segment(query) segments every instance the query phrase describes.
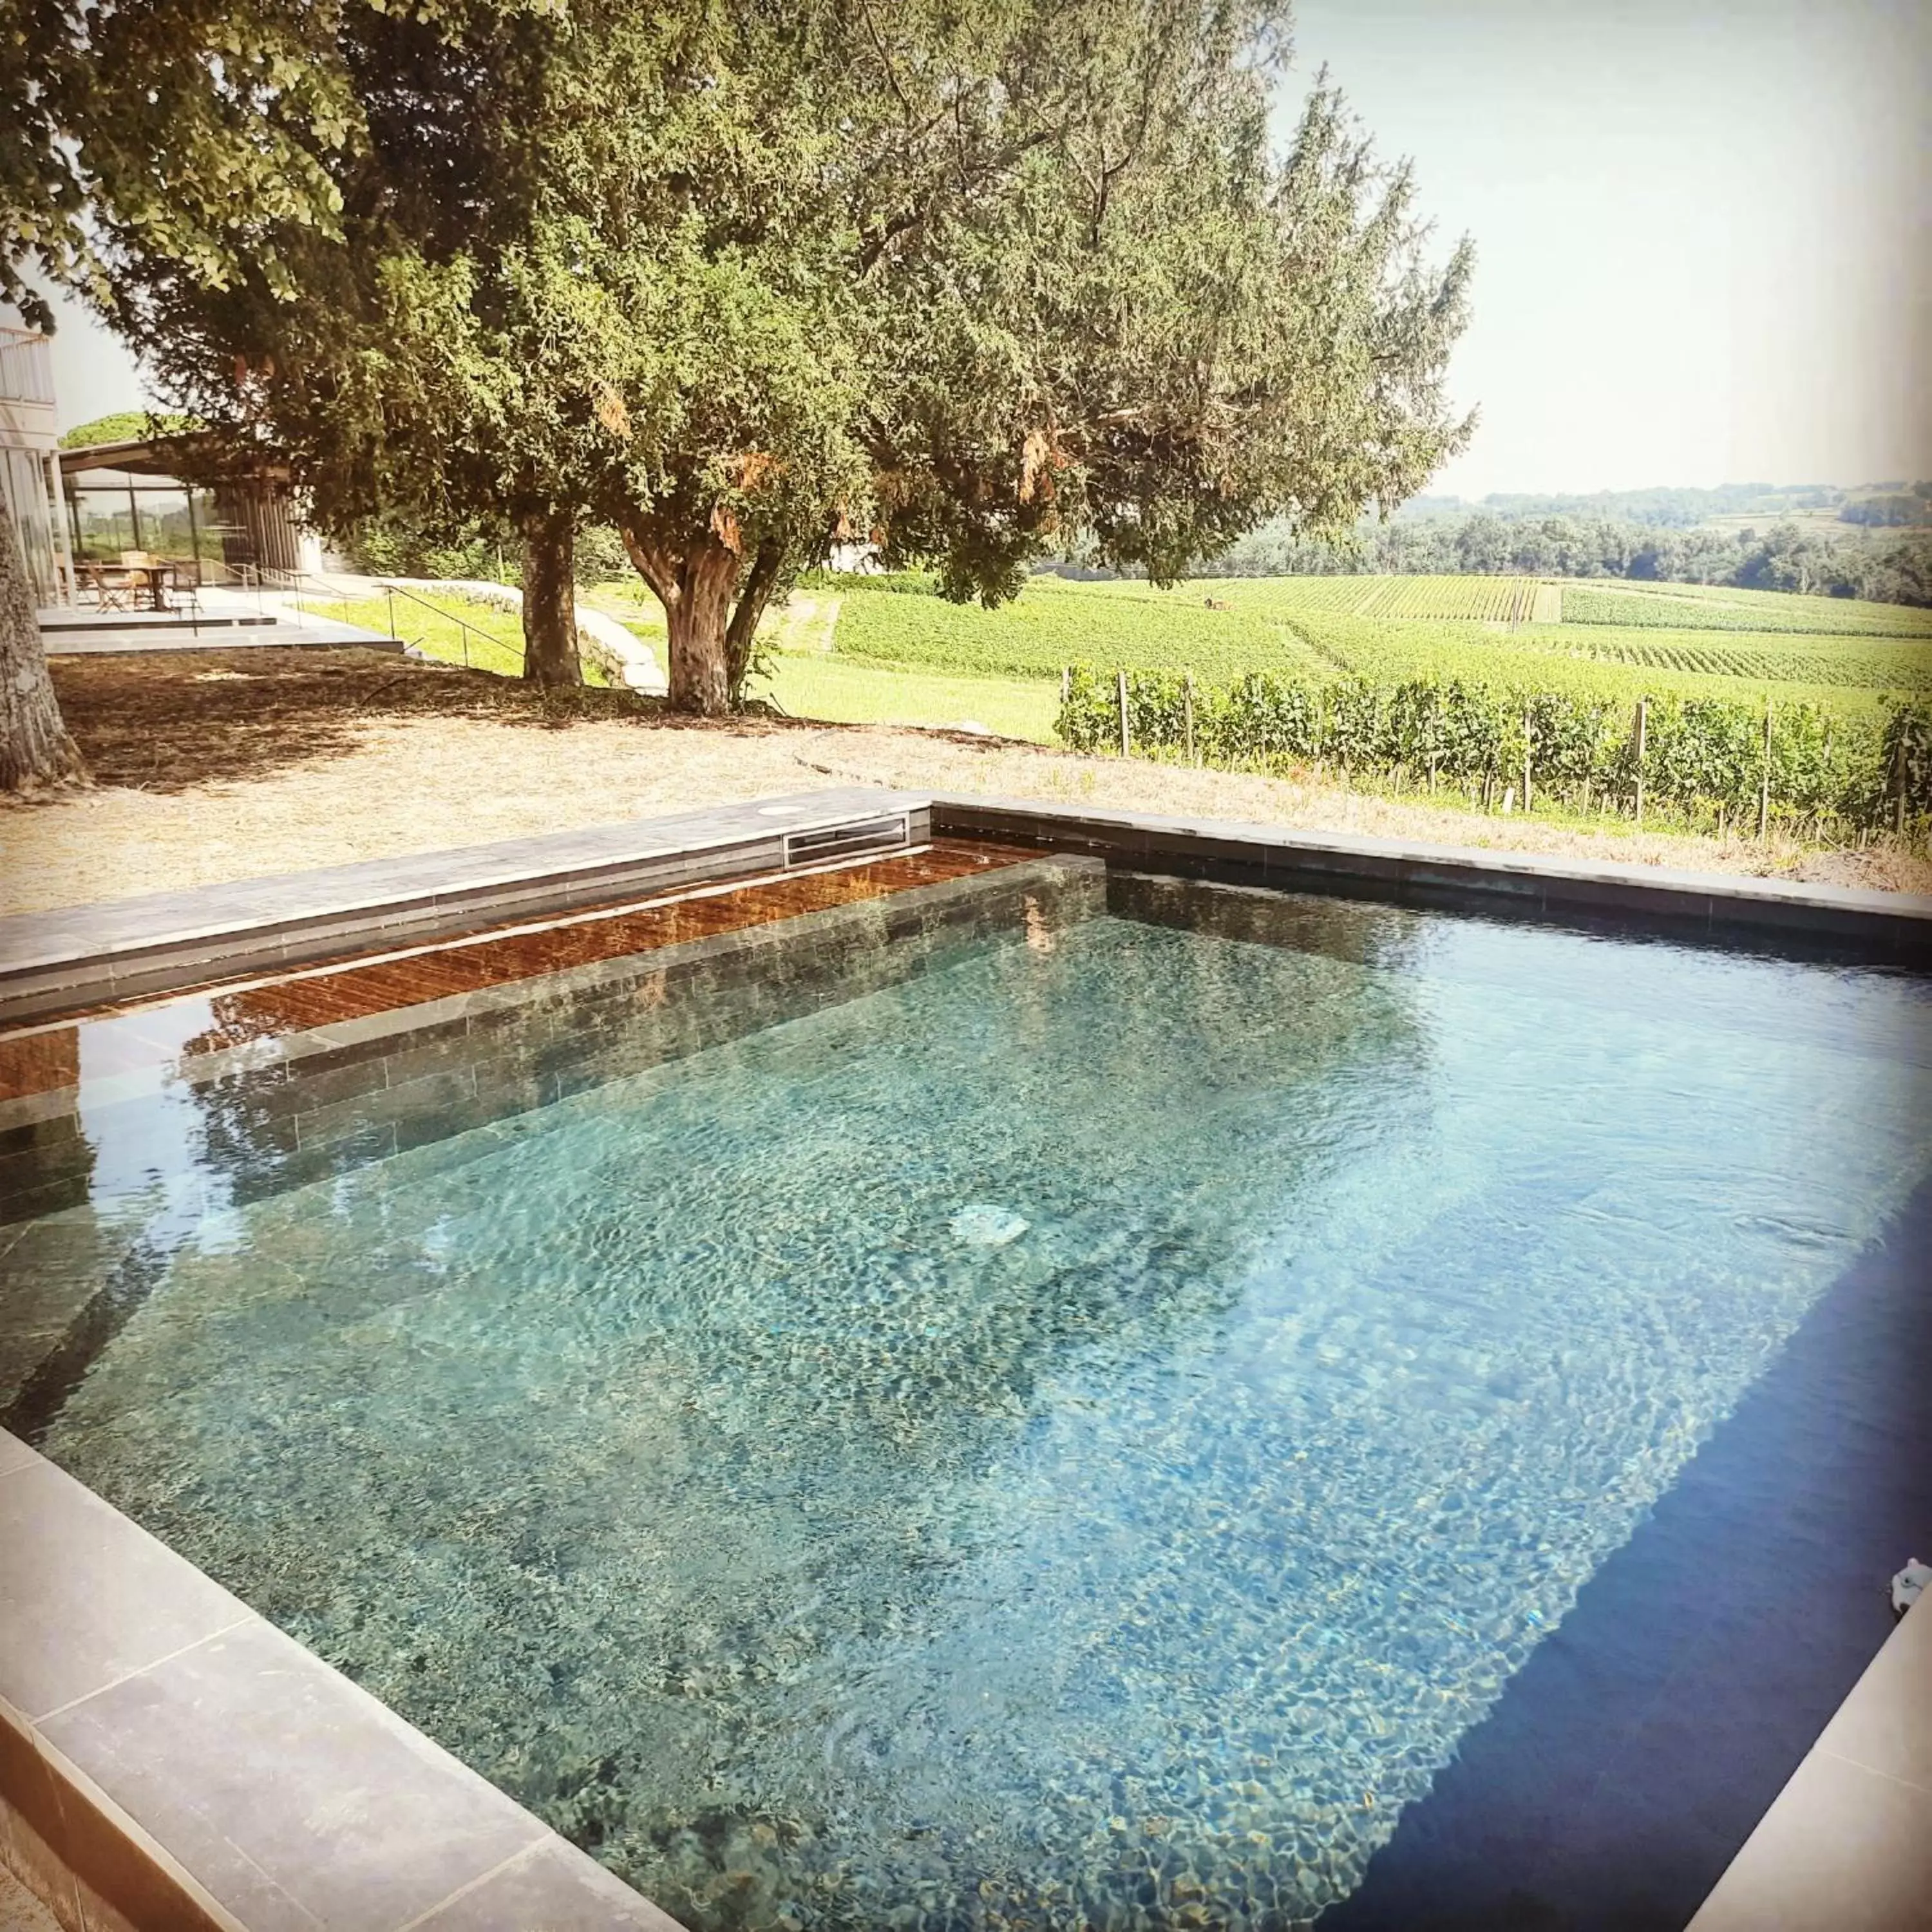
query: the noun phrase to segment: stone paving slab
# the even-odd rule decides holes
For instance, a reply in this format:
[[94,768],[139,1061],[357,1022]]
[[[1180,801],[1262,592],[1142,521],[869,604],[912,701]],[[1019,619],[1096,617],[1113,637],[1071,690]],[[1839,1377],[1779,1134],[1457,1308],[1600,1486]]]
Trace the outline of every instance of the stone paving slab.
[[406,650],[402,640],[344,625],[314,621],[303,627],[244,619],[166,631],[145,626],[98,629],[68,629],[43,634],[44,646],[49,656],[220,652],[275,648],[338,649],[358,648],[400,655]]
[[1689,1932],[1919,1932],[1932,1922],[1932,1613],[1922,1602],[1905,1616],[1694,1918]]

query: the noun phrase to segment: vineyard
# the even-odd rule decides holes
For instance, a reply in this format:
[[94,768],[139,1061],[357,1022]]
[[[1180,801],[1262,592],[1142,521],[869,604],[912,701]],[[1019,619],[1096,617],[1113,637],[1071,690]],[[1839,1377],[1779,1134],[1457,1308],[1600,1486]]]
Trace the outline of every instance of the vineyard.
[[1228,678],[1256,668],[1304,671],[1320,666],[1306,641],[1278,610],[1210,604],[1201,589],[1164,592],[1138,584],[1076,584],[1043,577],[1030,584],[1020,598],[996,610],[950,603],[938,597],[852,590],[844,594],[835,638],[838,655],[968,675],[1056,680],[1063,665],[1076,659],[1098,658],[1130,668],[1161,669],[1179,662],[1195,665],[1203,676]]
[[[1283,718],[1402,716],[1414,719],[1438,701],[1426,693],[1457,690],[1455,731],[1475,731],[1498,772],[1521,762],[1506,746],[1510,708],[1546,711],[1552,742],[1614,741],[1616,726],[1647,700],[1665,744],[1715,731],[1734,757],[1770,702],[1832,776],[1781,778],[1779,809],[1816,824],[1868,823],[1887,782],[1880,770],[1888,722],[1932,698],[1932,612],[1836,599],[1673,585],[1545,584],[1527,578],[1319,576],[1189,582],[1166,590],[1140,582],[1034,578],[1016,601],[995,610],[946,602],[925,578],[838,580],[832,655],[881,676],[901,668],[927,677],[1006,681],[1009,697],[958,698],[960,716],[1045,719],[1066,667],[1087,664],[1103,684],[1125,670],[1143,708],[1190,675],[1203,698],[1202,733],[1221,729],[1220,754],[1287,756],[1286,745],[1329,742]],[[1738,810],[1739,766],[1724,781],[1659,778],[1656,799],[1689,813]],[[1616,756],[1600,750],[1540,782],[1612,797]],[[1317,754],[1354,770],[1414,770],[1408,754]],[[834,686],[823,674],[785,686],[794,706]],[[1685,769],[1704,770],[1716,755],[1701,737]],[[1239,689],[1271,694],[1238,704],[1205,695]],[[1077,706],[1062,728],[1083,730]]]
[[1489,576],[1385,577],[1368,580],[1373,586],[1352,606],[1354,616],[1396,620],[1476,621],[1514,624],[1530,622],[1535,615],[1538,582],[1532,578]]
[[[1691,586],[1633,591],[1571,584],[1562,590],[1562,621],[1579,626],[1738,631],[1762,633],[1932,639],[1932,614],[1906,607],[1860,604],[1848,601],[1726,590],[1696,596],[1684,594]],[[1735,600],[1755,596],[1768,602],[1747,603]]]
[[1465,791],[1480,808],[1556,800],[1570,808],[1642,818],[1646,803],[1702,830],[1759,824],[1817,837],[1888,827],[1922,831],[1932,812],[1932,705],[1895,704],[1882,712],[1850,719],[1810,704],[1752,706],[1706,699],[1646,700],[1634,707],[1564,692],[1423,678],[1382,682],[1359,676],[1316,682],[1258,673],[1218,687],[1174,673],[1102,673],[1078,667],[1069,670],[1056,730],[1066,744],[1081,751],[1123,751],[1263,769],[1295,763],[1387,778],[1432,792],[1444,784]]
[[1778,634],[1615,631],[1603,626],[1532,626],[1492,632],[1467,624],[1406,622],[1344,617],[1307,617],[1295,627],[1333,673],[1384,680],[1432,676],[1538,686],[1584,697],[1634,704],[1639,696],[1673,694],[1747,703],[1771,694],[1845,712],[1873,710],[1883,691],[1908,692],[1932,687],[1932,649],[1866,640],[1838,640],[1807,650]]
[[1587,642],[1591,656],[1599,660],[1763,683],[1788,683],[1810,687],[1905,692],[1932,689],[1932,652],[1923,645],[1882,640],[1832,639],[1810,647],[1780,640],[1804,634],[1756,634],[1737,641],[1714,641],[1712,633],[1694,629],[1642,631],[1633,636],[1610,634]]

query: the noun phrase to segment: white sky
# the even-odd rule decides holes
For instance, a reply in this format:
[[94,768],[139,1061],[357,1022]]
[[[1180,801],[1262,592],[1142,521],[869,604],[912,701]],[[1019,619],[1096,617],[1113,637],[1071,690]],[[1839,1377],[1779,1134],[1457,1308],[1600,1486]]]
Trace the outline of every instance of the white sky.
[[[1932,475],[1932,7],[1922,0],[1304,0],[1298,10],[1298,68],[1305,76],[1324,61],[1386,154],[1414,158],[1422,205],[1448,242],[1466,231],[1478,244],[1473,322],[1453,364],[1456,394],[1482,412],[1473,446],[1430,487],[1472,497],[1494,490],[1587,490],[1664,484],[1858,482]],[[68,304],[55,350],[62,426],[149,400],[118,343]]]
[[1914,0],[1304,0],[1298,9],[1298,68],[1327,64],[1385,154],[1414,158],[1421,203],[1448,242],[1467,231],[1478,248],[1473,320],[1453,364],[1454,391],[1482,412],[1474,443],[1430,488],[1472,497],[1495,490],[1576,490],[1735,482],[1852,483],[1932,474],[1932,7]]

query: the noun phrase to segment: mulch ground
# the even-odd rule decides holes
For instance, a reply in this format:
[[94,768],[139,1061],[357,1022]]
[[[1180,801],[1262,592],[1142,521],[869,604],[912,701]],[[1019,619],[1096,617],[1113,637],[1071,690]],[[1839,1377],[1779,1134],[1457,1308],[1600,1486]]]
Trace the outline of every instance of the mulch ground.
[[263,778],[292,764],[351,750],[361,728],[376,720],[440,716],[489,718],[508,725],[556,729],[580,720],[658,716],[659,701],[626,691],[588,687],[555,692],[495,676],[368,650],[258,647],[228,651],[58,656],[50,661],[63,714],[98,784],[175,793],[212,782]]

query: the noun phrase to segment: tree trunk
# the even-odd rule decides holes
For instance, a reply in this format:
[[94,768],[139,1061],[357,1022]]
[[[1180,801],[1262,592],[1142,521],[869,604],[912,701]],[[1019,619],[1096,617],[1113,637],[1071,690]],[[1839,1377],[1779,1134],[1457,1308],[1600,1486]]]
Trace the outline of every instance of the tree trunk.
[[10,516],[0,506],[0,793],[27,794],[88,783],[86,766],[62,719],[16,530]]
[[525,644],[524,679],[543,686],[575,686],[583,683],[574,608],[574,535],[572,519],[568,514],[548,514],[524,518],[520,526],[524,541],[523,622]]
[[619,526],[629,556],[664,608],[668,633],[669,703],[673,710],[716,717],[728,713],[733,697],[727,633],[741,563],[740,554],[711,531],[686,547],[674,549],[660,532],[638,517],[629,516]]
[[728,694],[734,706],[742,702],[744,682],[752,665],[757,628],[784,563],[784,546],[775,538],[767,538],[759,545],[730,617],[725,638]]

